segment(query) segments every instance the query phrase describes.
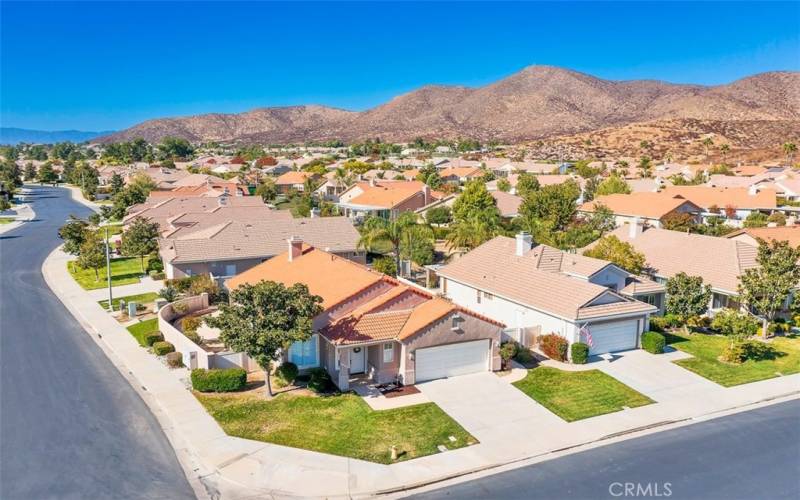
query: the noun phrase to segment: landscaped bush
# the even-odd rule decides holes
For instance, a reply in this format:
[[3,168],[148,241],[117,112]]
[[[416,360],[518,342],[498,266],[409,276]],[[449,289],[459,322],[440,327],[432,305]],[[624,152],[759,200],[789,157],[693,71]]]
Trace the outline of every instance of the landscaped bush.
[[186,293],[191,285],[191,281],[192,281],[190,277],[186,277],[182,278],[177,278],[165,281],[165,286],[173,288],[179,293]]
[[277,387],[284,387],[292,384],[298,376],[299,371],[297,365],[291,362],[285,362],[276,368],[275,373],[275,379]]
[[178,368],[183,366],[183,355],[179,352],[171,352],[166,355],[166,361],[168,366],[174,368]]
[[693,316],[687,319],[686,323],[689,327],[703,329],[711,327],[711,318],[704,316]]
[[554,333],[544,335],[539,338],[539,349],[547,356],[552,359],[559,361],[566,361],[567,359],[568,341],[564,338]]
[[145,334],[143,338],[144,338],[144,342],[147,346],[151,346],[156,343],[164,340],[164,338],[160,331],[152,331]]
[[740,337],[748,337],[757,335],[759,327],[759,321],[749,314],[731,309],[723,309],[715,314],[710,326],[714,330],[724,335]]
[[748,340],[744,341],[738,340],[734,340],[727,345],[720,357],[721,360],[731,363],[740,364],[748,360],[758,361],[768,359],[775,359],[780,354],[773,346],[757,340]]
[[159,296],[165,300],[170,303],[175,301],[178,297],[178,293],[177,289],[172,286],[166,286],[159,291]]
[[206,292],[209,296],[209,302],[212,304],[218,303],[223,297],[219,287],[215,281],[211,279],[209,275],[204,274],[191,277],[190,285],[187,293],[192,296],[198,296]]
[[188,306],[189,305],[184,302],[177,302],[172,305],[173,310],[177,315],[181,315],[185,314],[188,310]]
[[157,272],[163,272],[164,268],[163,264],[160,259],[151,257],[147,265],[147,269],[148,273]]
[[663,354],[666,343],[664,335],[657,332],[649,331],[643,333],[641,341],[644,350],[653,354]]
[[533,355],[529,349],[524,347],[520,345],[514,358],[518,363],[525,365],[531,363],[534,359]]
[[499,352],[502,362],[502,368],[507,369],[510,362],[518,353],[519,347],[517,343],[513,341],[509,341],[501,344]]
[[582,342],[576,342],[571,345],[571,359],[574,364],[584,364],[587,362],[589,354],[589,346]]
[[201,392],[229,392],[241,390],[245,387],[247,379],[247,374],[245,370],[240,368],[218,369],[207,370],[202,368],[192,370],[191,375],[191,380],[194,390]]
[[330,376],[326,370],[320,367],[310,370],[309,375],[308,389],[318,393],[323,392],[328,392],[331,388],[332,384]]
[[165,279],[166,276],[164,272],[162,271],[151,270],[149,273],[150,278],[157,281]]
[[653,331],[662,332],[682,326],[682,323],[679,317],[673,314],[667,314],[663,316],[654,316],[650,318],[650,326]]
[[174,346],[172,343],[165,341],[159,341],[152,344],[153,352],[157,355],[162,356],[160,355],[165,355],[171,352],[174,352]]

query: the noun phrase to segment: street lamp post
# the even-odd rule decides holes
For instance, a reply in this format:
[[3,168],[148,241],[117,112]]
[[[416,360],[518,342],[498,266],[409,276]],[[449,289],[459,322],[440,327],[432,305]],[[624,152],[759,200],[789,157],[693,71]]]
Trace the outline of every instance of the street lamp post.
[[108,297],[108,306],[109,312],[113,312],[113,308],[112,301],[113,301],[111,279],[110,260],[109,239],[108,228],[106,225],[105,230],[105,249],[106,255],[107,275]]

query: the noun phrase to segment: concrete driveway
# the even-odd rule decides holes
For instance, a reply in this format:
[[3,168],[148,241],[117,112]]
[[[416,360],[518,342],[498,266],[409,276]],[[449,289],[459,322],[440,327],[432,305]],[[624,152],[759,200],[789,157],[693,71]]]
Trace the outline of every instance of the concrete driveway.
[[524,435],[530,435],[532,430],[545,429],[549,426],[563,426],[564,421],[495,374],[486,372],[443,379],[417,384],[417,386],[426,397],[438,405],[469,432],[484,444],[501,443],[508,445]]
[[605,356],[606,360],[593,362],[586,366],[601,370],[614,378],[658,402],[682,401],[688,403],[697,398],[706,399],[722,394],[723,387],[675,364],[673,360],[685,358],[687,355],[678,351],[657,355],[651,354],[643,350],[632,350]]

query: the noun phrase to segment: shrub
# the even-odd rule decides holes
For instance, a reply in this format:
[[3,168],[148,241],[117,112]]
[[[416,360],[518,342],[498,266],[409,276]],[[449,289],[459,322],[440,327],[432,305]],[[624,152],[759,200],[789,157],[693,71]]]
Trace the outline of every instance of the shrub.
[[518,349],[517,353],[514,358],[518,363],[525,365],[532,362],[534,358],[533,355],[529,349],[524,347],[520,345]]
[[162,356],[174,351],[174,345],[169,342],[165,341],[159,341],[152,344],[153,352],[157,355]]
[[163,264],[160,259],[156,258],[151,258],[148,262],[147,269],[148,273],[157,272],[163,272],[164,268]]
[[185,314],[188,310],[188,305],[184,302],[177,302],[172,305],[173,310],[177,315],[181,315]]
[[159,291],[159,296],[164,299],[168,302],[174,302],[178,297],[178,292],[176,288],[172,286],[166,286]]
[[194,316],[187,316],[181,319],[181,323],[182,329],[184,333],[195,333],[201,325],[203,321],[201,318]]
[[201,392],[229,392],[241,390],[245,387],[247,379],[247,374],[245,370],[240,368],[216,369],[207,370],[202,368],[192,370],[191,375],[191,380],[194,390]]
[[573,364],[584,364],[587,362],[589,354],[589,346],[582,342],[576,342],[571,345],[571,356]]
[[670,329],[676,328],[682,326],[681,322],[679,317],[673,314],[667,314],[663,316],[654,316],[650,318],[650,326],[653,331],[660,332],[664,332]]
[[146,346],[152,346],[156,343],[164,340],[164,338],[160,331],[152,331],[145,334],[143,338]]
[[501,344],[499,352],[502,361],[502,365],[504,369],[508,367],[510,360],[514,358],[518,354],[519,348],[518,344],[513,341],[509,341]]
[[704,316],[692,316],[687,319],[686,323],[689,327],[702,329],[709,328],[711,324],[711,318]]
[[171,352],[166,355],[166,361],[168,366],[172,368],[178,368],[183,366],[183,355],[179,352]]
[[642,348],[646,351],[653,354],[659,354],[663,353],[666,344],[665,337],[660,333],[652,331],[648,331],[643,333],[641,338]]
[[320,367],[321,368],[315,368],[309,371],[309,381],[307,387],[311,390],[318,393],[330,390],[332,382],[328,373],[325,369]]
[[374,270],[394,277],[397,273],[396,263],[394,259],[390,257],[382,257],[373,259],[372,266]]
[[711,324],[712,329],[724,335],[740,337],[748,337],[758,334],[759,324],[758,320],[749,314],[731,309],[724,309],[716,313]]
[[182,278],[178,278],[165,281],[165,286],[173,288],[179,293],[186,293],[191,285],[191,277],[186,277]]
[[164,272],[160,271],[151,270],[149,273],[150,278],[156,281],[163,280],[166,276]]
[[204,274],[191,277],[190,285],[188,291],[189,295],[194,296],[198,296],[204,293],[209,294],[209,303],[216,303],[220,301],[222,297],[220,290],[216,282],[212,280],[210,276]]
[[275,379],[277,387],[284,387],[292,384],[298,376],[299,371],[297,365],[291,362],[285,362],[276,368],[275,373]]
[[539,338],[539,348],[545,355],[552,359],[559,361],[566,361],[567,357],[568,341],[564,338],[554,333],[544,335]]

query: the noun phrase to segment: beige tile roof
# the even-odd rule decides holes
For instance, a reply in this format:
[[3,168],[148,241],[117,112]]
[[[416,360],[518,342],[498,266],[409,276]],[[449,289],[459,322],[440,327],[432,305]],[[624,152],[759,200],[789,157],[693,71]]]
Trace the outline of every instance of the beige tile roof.
[[[372,183],[368,182],[359,182],[347,190],[356,188],[360,189],[362,192],[343,204],[378,207],[390,209],[409,199],[413,196],[427,188],[424,183],[417,181],[407,181],[377,180]],[[430,193],[432,198],[434,193]]]
[[228,221],[173,238],[160,241],[160,248],[170,251],[171,260],[174,264],[255,258],[268,258],[286,251],[288,238],[295,236],[312,245],[328,249],[332,252],[354,252],[360,235],[353,225],[351,220],[345,217],[327,217],[321,218],[287,219],[279,218],[257,221]]
[[800,246],[800,226],[794,226],[772,227],[750,228],[745,228],[728,234],[725,238],[734,238],[743,234],[747,234],[754,238],[760,238],[769,241],[787,241],[791,246],[796,248]]
[[662,192],[666,195],[672,196],[679,195],[697,205],[706,209],[713,206],[721,208],[731,205],[737,208],[747,209],[758,208],[776,208],[776,191],[771,188],[764,188],[752,195],[748,188],[696,186],[673,186],[665,188]]
[[618,315],[638,314],[653,313],[657,311],[657,307],[635,300],[633,301],[628,301],[590,306],[586,306],[579,309],[577,319],[582,320],[591,319],[595,319],[603,317]]
[[586,212],[593,212],[597,204],[606,205],[615,215],[638,216],[650,219],[660,219],[671,212],[685,205],[697,212],[701,211],[699,207],[688,200],[661,192],[637,192],[629,194],[616,194],[599,196],[592,201],[580,205],[579,210]]
[[523,200],[521,197],[501,191],[491,191],[490,193],[495,200],[498,209],[502,217],[516,217],[519,213],[519,209]]
[[645,294],[661,293],[665,291],[665,286],[647,278],[641,277],[636,277],[633,281],[624,287],[620,292],[624,295],[631,296]]
[[157,222],[164,229],[168,227],[167,220],[182,214],[193,212],[210,212],[217,209],[221,206],[242,207],[266,207],[260,197],[231,196],[210,198],[206,197],[178,197],[174,196],[166,198],[161,198],[150,196],[145,203],[130,207],[123,221],[125,223],[136,217],[140,217]]
[[182,213],[167,220],[167,227],[162,237],[169,238],[178,238],[209,227],[229,221],[248,222],[254,222],[270,220],[282,220],[287,221],[293,218],[289,211],[272,209],[263,204],[262,206],[221,206],[206,212],[192,212]]
[[[611,293],[608,288],[554,271],[561,268],[561,264],[539,268],[540,253],[532,251],[520,257],[515,254],[516,244],[514,238],[496,237],[475,249],[438,271],[439,275],[551,314],[572,320],[577,319],[579,309],[602,295]],[[626,300],[619,296],[620,301]]]
[[634,238],[630,238],[628,226],[622,226],[611,233],[623,241],[631,243],[638,251],[644,254],[648,266],[656,275],[668,278],[680,272],[693,276],[701,276],[705,282],[716,289],[736,294],[739,281],[738,277],[747,269],[756,266],[757,247],[742,242],[729,239],[653,228],[649,227],[638,233]]

